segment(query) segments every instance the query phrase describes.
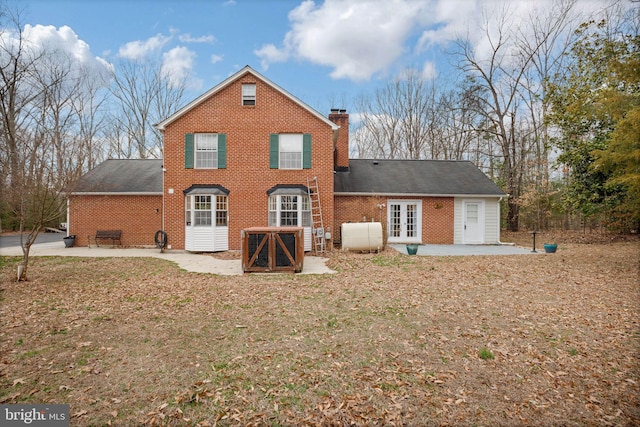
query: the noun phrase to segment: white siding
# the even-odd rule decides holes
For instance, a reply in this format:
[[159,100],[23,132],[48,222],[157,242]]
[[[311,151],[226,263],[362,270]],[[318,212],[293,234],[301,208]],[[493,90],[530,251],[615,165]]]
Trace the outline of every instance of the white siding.
[[307,252],[312,250],[312,242],[311,227],[305,227],[303,228],[304,242],[304,251]]
[[468,199],[457,197],[454,200],[454,244],[464,244],[464,200],[482,200],[484,203],[484,244],[497,244],[500,240],[500,204],[498,198],[478,198]]
[[195,227],[187,226],[185,229],[185,249],[189,251],[198,252],[207,252],[224,251],[228,250],[228,227]]
[[459,198],[454,198],[454,244],[463,244],[464,217],[463,206],[463,199]]
[[499,242],[500,230],[500,210],[499,203],[497,199],[485,199],[485,243],[490,244],[496,244]]
[[227,226],[216,226],[214,236],[214,251],[226,251],[229,249],[228,228]]

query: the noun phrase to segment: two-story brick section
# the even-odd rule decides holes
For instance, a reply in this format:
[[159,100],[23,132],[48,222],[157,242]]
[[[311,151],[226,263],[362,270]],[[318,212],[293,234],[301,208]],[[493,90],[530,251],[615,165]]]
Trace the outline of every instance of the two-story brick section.
[[124,246],[153,245],[156,230],[165,230],[170,248],[201,252],[240,250],[241,230],[253,227],[304,227],[305,250],[311,250],[315,223],[311,205],[319,198],[324,229],[333,240],[340,240],[340,226],[347,222],[374,221],[383,223],[388,242],[441,243],[497,243],[499,239],[499,201],[505,194],[470,162],[402,160],[349,159],[349,117],[345,110],[333,110],[325,117],[250,67],[245,67],[196,99],[156,126],[164,133],[164,160],[108,160],[82,177],[69,199],[68,233],[76,235],[76,244],[83,245],[98,229],[121,229]]

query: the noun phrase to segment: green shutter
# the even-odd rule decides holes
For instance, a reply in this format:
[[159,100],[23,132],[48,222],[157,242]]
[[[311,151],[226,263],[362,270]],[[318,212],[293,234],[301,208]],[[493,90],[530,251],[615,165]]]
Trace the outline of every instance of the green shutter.
[[279,168],[279,134],[270,134],[270,168],[275,169]]
[[310,134],[304,134],[303,137],[303,168],[306,169],[310,169],[311,167],[311,147],[312,135]]
[[221,169],[225,169],[226,167],[226,134],[218,134],[218,168]]
[[184,162],[184,167],[187,169],[192,169],[194,166],[194,134],[185,134],[185,140],[184,151],[185,155]]

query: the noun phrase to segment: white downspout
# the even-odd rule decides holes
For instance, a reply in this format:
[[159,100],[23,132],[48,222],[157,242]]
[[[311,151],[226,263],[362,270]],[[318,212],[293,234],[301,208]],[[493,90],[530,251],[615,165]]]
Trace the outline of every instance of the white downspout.
[[69,237],[70,223],[70,199],[71,198],[67,197],[67,201],[66,218],[66,237]]

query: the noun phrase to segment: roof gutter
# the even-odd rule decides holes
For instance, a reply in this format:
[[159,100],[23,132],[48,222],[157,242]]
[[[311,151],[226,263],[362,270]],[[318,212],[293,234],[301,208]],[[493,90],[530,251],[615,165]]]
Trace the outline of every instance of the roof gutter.
[[457,197],[480,198],[498,198],[502,199],[506,195],[502,194],[451,194],[429,193],[393,193],[371,192],[334,192],[334,196],[375,196],[398,197]]
[[67,196],[162,196],[164,192],[70,192]]

